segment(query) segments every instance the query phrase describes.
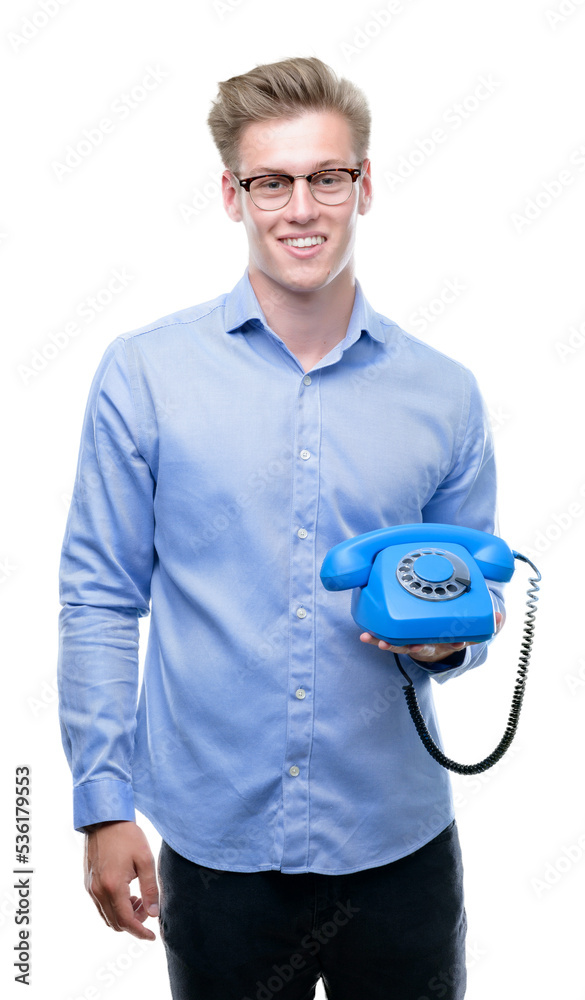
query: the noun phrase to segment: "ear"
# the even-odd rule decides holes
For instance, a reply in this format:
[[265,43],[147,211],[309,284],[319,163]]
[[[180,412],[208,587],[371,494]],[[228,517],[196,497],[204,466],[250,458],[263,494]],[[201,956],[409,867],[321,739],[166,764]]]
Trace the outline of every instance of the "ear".
[[373,195],[371,173],[371,162],[368,158],[364,158],[361,175],[357,182],[360,186],[359,193],[359,202],[358,213],[364,215],[370,209]]
[[240,204],[240,191],[243,191],[233,173],[226,169],[222,175],[222,196],[224,207],[228,215],[233,221],[238,222],[242,220],[242,214]]

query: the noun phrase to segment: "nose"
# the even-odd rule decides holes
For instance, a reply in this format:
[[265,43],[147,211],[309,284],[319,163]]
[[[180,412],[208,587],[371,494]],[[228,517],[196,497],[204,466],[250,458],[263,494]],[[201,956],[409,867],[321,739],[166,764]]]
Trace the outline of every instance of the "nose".
[[289,221],[296,220],[305,222],[319,214],[319,204],[313,196],[306,178],[300,177],[295,179],[291,197],[285,208],[285,218]]

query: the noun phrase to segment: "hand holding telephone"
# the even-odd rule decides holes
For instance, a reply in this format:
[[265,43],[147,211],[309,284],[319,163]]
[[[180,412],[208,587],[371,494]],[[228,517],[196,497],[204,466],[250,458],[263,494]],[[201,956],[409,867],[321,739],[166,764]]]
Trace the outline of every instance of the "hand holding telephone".
[[444,766],[460,773],[479,773],[498,761],[513,739],[517,726],[532,643],[537,585],[541,574],[531,561],[508,547],[501,538],[479,530],[450,524],[418,523],[378,529],[341,542],[329,550],[323,562],[320,575],[325,588],[332,591],[353,589],[351,611],[356,624],[376,637],[396,646],[415,645],[421,643],[480,642],[491,639],[496,631],[495,610],[485,579],[507,583],[514,573],[516,557],[530,564],[538,576],[530,579],[524,635],[517,682],[506,732],[495,751],[477,765],[460,765],[446,757],[432,740],[418,706],[413,685],[395,653],[396,664],[409,683],[404,689],[410,712],[418,732],[429,753]]

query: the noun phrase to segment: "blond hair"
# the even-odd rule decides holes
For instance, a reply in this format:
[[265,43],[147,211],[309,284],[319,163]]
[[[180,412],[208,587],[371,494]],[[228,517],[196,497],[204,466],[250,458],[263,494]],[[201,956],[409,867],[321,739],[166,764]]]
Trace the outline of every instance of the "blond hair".
[[257,65],[254,69],[219,83],[218,97],[212,104],[207,123],[222,161],[227,169],[238,175],[240,166],[239,144],[244,129],[252,122],[266,122],[280,118],[293,118],[309,111],[335,111],[347,120],[353,143],[353,151],[360,164],[367,155],[370,137],[371,115],[365,95],[354,83],[344,78],[338,78],[332,69],[316,57],[296,57],[273,63]]

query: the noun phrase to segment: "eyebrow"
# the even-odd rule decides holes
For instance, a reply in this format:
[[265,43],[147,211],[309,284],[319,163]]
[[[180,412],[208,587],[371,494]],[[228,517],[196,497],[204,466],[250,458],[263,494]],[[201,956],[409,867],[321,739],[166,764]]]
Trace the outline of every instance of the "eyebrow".
[[[340,158],[331,158],[312,165],[310,172],[330,166],[344,166],[343,160]],[[275,173],[281,174],[289,172],[285,170],[259,165],[251,169],[250,176],[257,173]]]

